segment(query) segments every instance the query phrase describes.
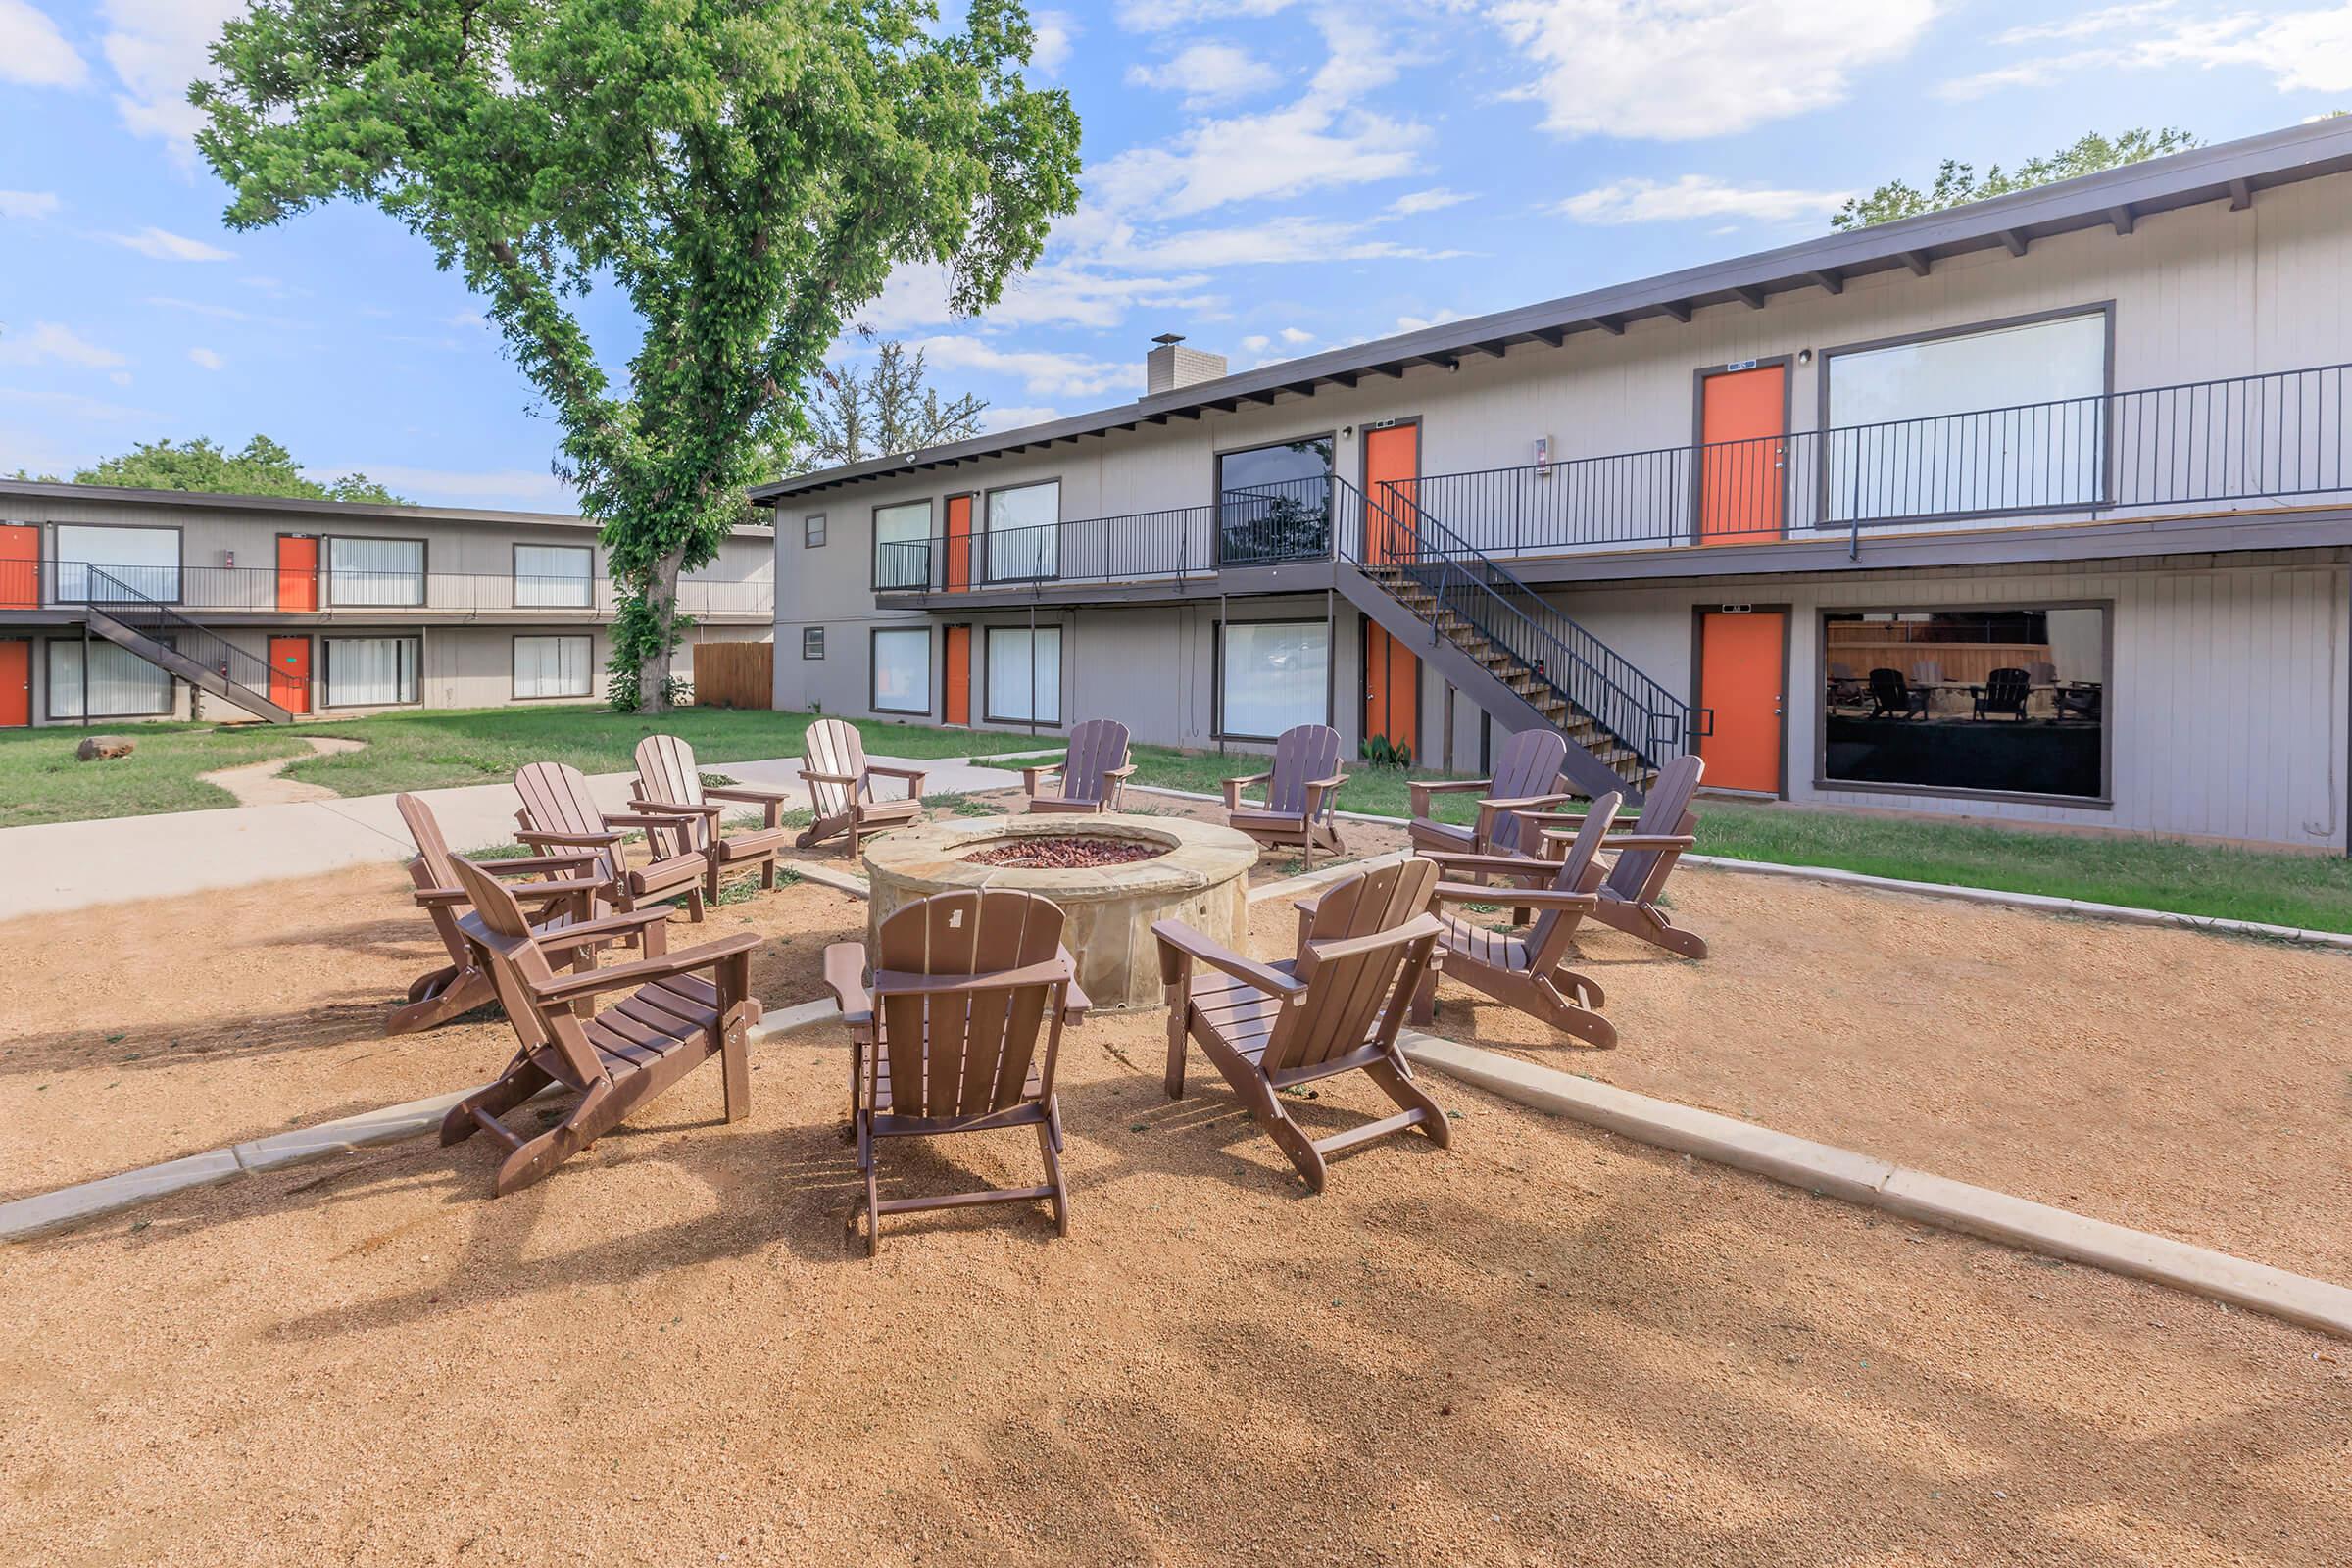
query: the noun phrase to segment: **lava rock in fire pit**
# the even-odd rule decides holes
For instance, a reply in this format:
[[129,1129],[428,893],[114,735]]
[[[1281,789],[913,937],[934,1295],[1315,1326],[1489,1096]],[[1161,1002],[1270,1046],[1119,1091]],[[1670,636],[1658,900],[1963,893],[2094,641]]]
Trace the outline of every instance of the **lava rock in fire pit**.
[[1036,836],[974,853],[963,858],[972,863],[1042,869],[1078,869],[1128,863],[1157,858],[1167,853],[1166,846],[1121,839],[1081,836]]

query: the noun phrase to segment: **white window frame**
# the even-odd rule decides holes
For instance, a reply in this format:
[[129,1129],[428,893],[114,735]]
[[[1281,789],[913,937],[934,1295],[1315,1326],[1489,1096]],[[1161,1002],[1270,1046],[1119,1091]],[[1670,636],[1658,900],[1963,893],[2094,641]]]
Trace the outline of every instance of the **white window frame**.
[[[416,707],[421,703],[421,639],[414,633],[359,636],[332,636],[319,639],[321,709]],[[411,695],[390,701],[368,700],[344,702],[335,700],[336,680],[335,661],[338,647],[386,642],[401,645],[409,651],[399,662],[406,664],[406,681]],[[403,672],[396,666],[395,681],[399,683]]]
[[[527,633],[515,635],[511,641],[511,699],[517,702],[552,701],[594,696],[595,674],[593,637],[586,633]],[[577,689],[542,690],[525,693],[523,689],[522,656],[524,643],[555,644],[555,678],[560,684],[564,678],[565,645],[577,643],[579,673]]]

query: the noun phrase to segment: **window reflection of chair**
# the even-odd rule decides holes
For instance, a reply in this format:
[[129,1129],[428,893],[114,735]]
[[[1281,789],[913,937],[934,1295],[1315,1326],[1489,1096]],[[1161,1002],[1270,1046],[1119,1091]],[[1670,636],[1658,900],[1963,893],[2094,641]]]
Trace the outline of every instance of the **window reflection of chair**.
[[2027,704],[2032,679],[2026,670],[2013,667],[1999,667],[1991,670],[1984,684],[1971,687],[1975,718],[1982,720],[1988,716],[2005,714],[2021,721],[2027,717]]
[[2061,720],[2072,717],[2097,722],[2103,717],[2103,684],[2098,682],[2076,682],[2055,687],[2053,692],[2057,717]]
[[1850,665],[1839,662],[1830,662],[1829,666],[1828,701],[1832,710],[1842,707],[1866,707],[1873,701],[1869,682],[1856,676]]
[[1924,717],[1927,693],[1911,689],[1900,671],[1887,667],[1877,667],[1870,672],[1869,693],[1873,708],[1872,717]]

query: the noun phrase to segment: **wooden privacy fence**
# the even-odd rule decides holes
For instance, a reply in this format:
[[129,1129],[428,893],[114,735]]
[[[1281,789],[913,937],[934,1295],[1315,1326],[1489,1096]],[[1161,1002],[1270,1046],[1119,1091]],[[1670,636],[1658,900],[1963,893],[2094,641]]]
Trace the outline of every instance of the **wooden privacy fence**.
[[773,681],[773,642],[726,641],[693,644],[692,667],[696,706],[707,707],[766,710],[772,707]]

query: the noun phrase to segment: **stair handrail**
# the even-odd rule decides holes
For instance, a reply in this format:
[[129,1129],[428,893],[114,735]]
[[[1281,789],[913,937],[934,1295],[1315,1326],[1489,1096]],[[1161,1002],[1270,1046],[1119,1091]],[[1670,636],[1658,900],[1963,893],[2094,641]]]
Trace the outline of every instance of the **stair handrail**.
[[[1405,570],[1480,633],[1511,653],[1531,674],[1576,710],[1588,714],[1650,767],[1657,767],[1687,748],[1695,731],[1691,706],[1572,618],[1543,601],[1534,589],[1425,512],[1405,490],[1413,481],[1380,481],[1381,502],[1366,497],[1346,480],[1335,478],[1334,484],[1354,497],[1368,528],[1370,513],[1377,511],[1408,548],[1406,556],[1385,562]],[[1496,587],[1495,580],[1540,606],[1559,629],[1544,624]],[[1369,543],[1360,530],[1348,538],[1348,555],[1352,564],[1368,565]],[[1457,583],[1473,591],[1483,615],[1448,598],[1447,589]]]
[[270,662],[97,566],[85,565],[83,603],[144,633],[150,629],[137,623],[147,618],[178,640],[172,651],[188,661],[213,669],[220,679],[257,699],[277,706],[268,695],[270,673]]

